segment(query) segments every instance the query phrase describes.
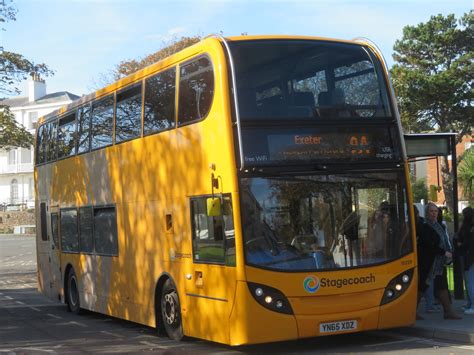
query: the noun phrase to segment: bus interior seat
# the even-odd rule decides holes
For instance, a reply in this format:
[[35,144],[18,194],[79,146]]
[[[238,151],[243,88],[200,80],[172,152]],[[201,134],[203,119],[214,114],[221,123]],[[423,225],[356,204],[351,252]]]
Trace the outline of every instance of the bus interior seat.
[[293,104],[296,106],[307,106],[314,107],[315,105],[315,101],[314,96],[312,92],[294,92],[292,95],[293,100]]
[[313,118],[315,115],[315,100],[313,92],[295,92],[291,95],[292,105],[288,107],[288,116],[292,117],[305,118]]
[[257,104],[257,108],[259,113],[258,117],[273,117],[271,118],[280,117],[286,117],[286,113],[284,97],[281,95],[276,95],[260,100]]
[[320,116],[325,117],[333,116],[340,117],[350,117],[351,115],[350,111],[346,107],[345,96],[344,91],[340,88],[336,88],[331,91],[323,91],[319,93],[318,98],[318,105],[319,107],[318,112]]

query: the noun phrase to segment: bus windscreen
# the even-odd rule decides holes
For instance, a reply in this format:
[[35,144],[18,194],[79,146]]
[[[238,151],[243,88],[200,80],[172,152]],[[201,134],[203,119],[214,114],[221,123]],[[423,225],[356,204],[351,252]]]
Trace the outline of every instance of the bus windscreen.
[[369,173],[242,178],[242,220],[246,260],[247,264],[270,269],[292,271],[334,270],[378,264],[396,259],[412,251],[413,247],[409,234],[406,190],[402,173]]

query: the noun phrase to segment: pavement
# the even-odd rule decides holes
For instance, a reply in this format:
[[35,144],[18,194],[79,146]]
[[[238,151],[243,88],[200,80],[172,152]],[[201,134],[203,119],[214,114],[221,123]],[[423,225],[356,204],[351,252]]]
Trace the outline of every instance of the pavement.
[[428,337],[436,339],[458,343],[460,342],[470,344],[474,344],[474,315],[465,315],[462,307],[465,303],[465,300],[453,300],[453,308],[458,315],[462,316],[462,319],[458,320],[447,320],[443,319],[443,312],[441,311],[437,313],[429,313],[425,312],[425,306],[423,302],[420,303],[419,308],[419,313],[425,320],[417,320],[415,325],[411,327],[398,328],[397,331],[407,334],[423,337]]

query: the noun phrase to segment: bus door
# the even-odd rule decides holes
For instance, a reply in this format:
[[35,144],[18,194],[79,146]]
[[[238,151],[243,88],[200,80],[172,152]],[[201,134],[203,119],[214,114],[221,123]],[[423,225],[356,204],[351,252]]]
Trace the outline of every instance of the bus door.
[[51,296],[54,298],[60,298],[63,296],[61,290],[62,275],[61,268],[60,258],[61,254],[60,243],[60,232],[59,228],[60,224],[59,207],[50,207],[51,211],[49,221],[47,224],[50,245],[49,248],[49,266],[51,278]]
[[227,325],[232,306],[236,280],[235,259],[235,246],[232,201],[230,194],[225,194],[218,197],[203,196],[191,198],[191,222],[192,228],[193,262],[185,281],[186,287],[186,302],[189,310],[194,315],[189,320],[188,328],[192,333],[199,332],[201,338],[205,333],[214,341],[228,342],[229,329],[222,325]]

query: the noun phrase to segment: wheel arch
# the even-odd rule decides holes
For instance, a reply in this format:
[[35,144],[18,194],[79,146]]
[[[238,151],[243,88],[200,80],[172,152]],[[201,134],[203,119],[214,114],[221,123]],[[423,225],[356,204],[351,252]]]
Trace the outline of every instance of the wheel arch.
[[67,304],[68,304],[67,294],[68,290],[68,280],[69,274],[71,270],[74,270],[73,266],[69,263],[68,263],[65,268],[65,271],[63,275],[63,280],[64,298],[64,303]]
[[[161,296],[164,284],[168,280],[170,280],[176,289],[176,284],[172,276],[167,272],[163,272],[159,277],[156,283],[155,289],[154,300],[155,322],[155,326],[159,333],[159,334],[166,335],[166,332],[164,328],[161,310]],[[178,300],[180,297],[178,291]]]

